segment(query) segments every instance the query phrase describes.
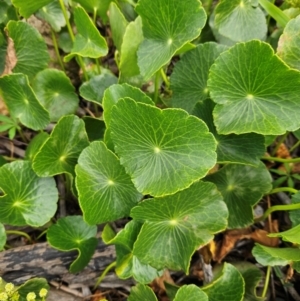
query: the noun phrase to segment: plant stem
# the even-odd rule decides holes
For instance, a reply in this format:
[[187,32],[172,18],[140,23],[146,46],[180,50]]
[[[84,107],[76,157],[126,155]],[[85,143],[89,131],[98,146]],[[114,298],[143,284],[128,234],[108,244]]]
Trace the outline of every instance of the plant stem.
[[272,267],[270,266],[267,267],[267,272],[266,274],[264,287],[261,298],[263,298],[263,300],[266,296],[269,284],[269,283],[271,272]]
[[263,160],[273,161],[277,162],[286,163],[298,163],[300,162],[300,158],[284,159],[275,157],[271,157],[265,156],[260,158]]
[[37,238],[36,239],[37,242],[42,236],[46,234],[48,229],[45,230],[39,234]]
[[160,70],[161,71],[161,75],[165,83],[167,88],[169,89],[170,88],[170,84],[169,79],[168,79],[166,74],[163,69],[162,67]]
[[23,236],[28,239],[29,242],[32,243],[32,240],[30,236],[26,233],[22,231],[14,230],[6,230],[6,234],[9,235],[13,235],[11,234]]
[[300,144],[300,140],[292,146],[289,151],[290,152],[291,152],[297,148]]
[[284,142],[286,138],[289,133],[290,132],[286,132],[280,139],[277,143],[276,147],[274,149],[271,154],[273,156],[275,155],[280,147],[280,145]]
[[260,217],[255,219],[255,222],[259,222],[264,220],[273,212],[278,211],[282,211],[299,210],[300,208],[300,203],[295,203],[297,204],[281,205],[276,205],[271,207],[266,210],[264,214]]
[[51,27],[51,35],[53,43],[53,44],[55,51],[59,64],[64,72],[65,72],[65,68],[59,52],[58,46],[56,38],[56,36],[53,29]]
[[97,17],[97,13],[98,9],[96,8],[94,8],[93,13],[93,22],[95,25],[96,26]]
[[17,128],[17,130],[19,134],[20,135],[23,142],[27,143],[28,141],[23,133],[21,128]]
[[155,75],[155,84],[154,99],[154,103],[157,103],[158,99],[159,91],[160,73],[160,71],[157,71]]
[[97,68],[98,73],[100,76],[101,72],[101,69],[99,61],[100,60],[96,58],[95,60]]
[[94,286],[94,290],[96,289],[105,277],[110,270],[116,266],[116,261],[113,262],[107,266],[98,279],[95,285]]
[[294,194],[298,193],[298,190],[295,189],[290,187],[278,187],[280,188],[276,188],[270,191],[268,194],[274,194],[280,192],[289,192]]
[[289,22],[290,18],[279,8],[272,3],[267,0],[259,0],[259,4],[266,10],[269,15],[277,21],[280,25],[280,26],[285,27],[288,22]]

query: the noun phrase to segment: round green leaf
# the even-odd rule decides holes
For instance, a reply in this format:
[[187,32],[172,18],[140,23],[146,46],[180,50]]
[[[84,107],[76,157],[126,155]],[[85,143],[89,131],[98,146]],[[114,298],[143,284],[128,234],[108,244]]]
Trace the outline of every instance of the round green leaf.
[[244,41],[248,41],[254,39],[258,39],[262,40],[266,38],[267,30],[267,25],[266,18],[264,13],[259,6],[254,6],[251,0],[221,0],[218,4],[215,9],[215,24],[220,34],[232,40],[237,42]]
[[49,137],[49,134],[45,132],[42,132],[38,134],[32,139],[31,140],[26,149],[25,154],[25,160],[33,161],[33,160],[35,156],[39,151],[42,146]]
[[194,285],[185,285],[181,287],[180,287],[175,297],[174,301],[207,301],[209,300],[208,297],[201,289]]
[[[220,193],[212,183],[198,182],[187,189],[176,193],[176,194],[159,198],[147,199],[132,209],[131,216],[133,219],[144,223],[142,228],[134,245],[133,254],[139,258],[142,262],[148,263],[152,266],[158,269],[162,269],[166,267],[176,270],[183,269],[187,274],[191,257],[194,252],[201,244],[205,244],[213,238],[213,234],[222,230],[226,227],[227,223],[228,211]],[[212,212],[215,214],[207,214]]]
[[23,17],[28,18],[39,9],[53,1],[54,0],[38,0],[40,1],[32,0],[25,0],[27,1],[21,0],[12,0],[13,5],[18,8],[19,8],[19,12]]
[[75,174],[74,168],[77,163],[77,159],[83,149],[89,145],[87,134],[86,135],[84,122],[74,115],[70,115],[61,118],[53,130],[49,138],[43,145],[33,161],[33,169],[39,176],[44,177],[51,176],[63,173],[68,173],[74,176]]
[[25,282],[25,283],[18,287],[18,292],[20,296],[18,300],[19,301],[27,301],[27,297],[28,293],[33,292],[36,294],[36,298],[35,301],[43,301],[43,300],[39,295],[40,290],[44,288],[45,289],[48,291],[49,291],[49,286],[46,279],[42,278],[34,278]]
[[200,44],[194,49],[186,53],[176,65],[170,78],[172,94],[172,106],[182,108],[191,113],[197,102],[207,99],[208,95],[207,83],[209,70],[214,61],[227,47],[223,45],[219,45],[213,42],[208,42],[210,43]]
[[258,244],[256,244],[252,251],[253,256],[254,256],[258,263],[259,263],[264,266],[274,266],[279,265],[284,266],[291,263],[293,261],[299,262],[300,260],[300,252],[299,248],[276,248],[268,247]]
[[300,244],[300,238],[299,233],[300,229],[300,225],[298,225],[286,231],[278,233],[272,233],[267,236],[272,237],[282,237],[283,239],[284,240],[290,242],[294,244]]
[[218,134],[213,121],[213,110],[215,105],[209,98],[203,101],[196,104],[193,114],[204,121],[209,128],[210,131],[214,136],[217,141],[217,161],[220,163],[236,163],[256,166],[260,164],[260,157],[264,155],[265,151],[265,141],[264,136],[253,133],[238,135],[233,134],[225,135],[220,135]]
[[239,301],[243,300],[245,289],[245,284],[242,276],[238,270],[232,265],[225,262],[223,268],[221,272],[215,276],[215,280],[207,286],[201,289],[207,294],[210,301],[220,301],[218,300],[227,301]]
[[154,293],[150,287],[142,284],[138,284],[138,285],[131,288],[130,294],[128,298],[128,301],[138,301],[142,300],[149,301],[158,301]]
[[47,68],[50,58],[45,41],[44,42],[43,38],[37,30],[37,29],[26,23],[22,21],[11,21],[7,24],[7,28],[9,36],[13,41],[17,59],[17,63],[13,70],[14,73],[23,73],[27,75],[30,80],[40,71]]
[[35,227],[41,226],[47,223],[54,215],[57,209],[58,192],[53,178],[39,178],[32,169],[30,161],[16,161],[5,165],[0,168],[0,188],[3,194],[0,198],[0,222],[7,224],[19,226],[28,225]]
[[79,200],[85,221],[89,224],[98,224],[118,219],[129,215],[131,208],[140,200],[142,196],[135,188],[130,178],[125,172],[124,168],[120,164],[118,158],[109,150],[108,150],[103,142],[95,141],[80,154],[76,168],[76,183],[79,195]]
[[[168,63],[174,54],[184,45],[199,36],[206,22],[206,14],[199,0],[191,0],[187,2],[175,0],[164,1],[158,0],[140,0],[136,7],[137,13],[141,16],[143,24],[143,32],[145,39],[140,45],[138,52],[138,64],[142,75],[147,79],[149,78],[164,65]],[[157,53],[160,55],[152,55]]]
[[141,86],[143,82],[143,78],[140,74],[140,70],[138,66],[137,57],[137,52],[140,45],[144,38],[142,30],[142,21],[139,16],[132,22],[130,22],[126,28],[123,38],[123,42],[121,46],[120,62],[119,69],[120,71],[119,82],[122,83],[126,82],[136,86]]
[[112,85],[116,84],[118,81],[117,77],[111,74],[101,74],[91,78],[89,81],[83,83],[79,88],[80,96],[89,101],[91,101],[95,103],[100,104],[102,103],[102,99],[105,91],[108,88]]
[[257,167],[231,164],[233,165],[227,165],[217,172],[206,177],[205,180],[214,183],[223,196],[224,201],[227,205],[229,211],[228,228],[243,228],[253,223],[253,208],[259,201],[264,194],[270,191],[272,187],[271,183],[272,179],[269,172],[263,164],[261,164]]
[[253,132],[265,135],[279,135],[289,131],[294,131],[300,127],[300,119],[298,118],[300,113],[300,73],[287,67],[274,53],[270,45],[259,41],[254,40],[249,42],[237,44],[219,56],[210,70],[208,85],[211,97],[217,104],[214,110],[214,119],[217,129],[220,134],[227,134],[234,133],[239,134]]
[[112,33],[112,37],[114,44],[116,47],[119,52],[120,52],[124,34],[125,33],[128,22],[119,8],[114,2],[112,2],[109,7],[109,17],[110,25]]
[[205,124],[196,117],[188,115],[185,111],[177,109],[171,109],[161,110],[152,106],[136,102],[130,99],[122,99],[112,108],[112,118],[110,124],[112,139],[114,143],[116,152],[120,157],[120,161],[130,176],[138,191],[155,196],[160,196],[174,193],[188,187],[194,182],[205,176],[209,170],[213,167],[216,162],[216,155],[215,151],[216,145],[214,138],[209,132]]
[[[52,28],[57,32],[59,32],[66,24],[66,22],[61,8],[59,2],[52,2],[40,9],[36,15],[39,18],[41,18],[51,25]],[[70,15],[68,11],[67,13],[69,15]]]
[[78,106],[79,100],[74,88],[70,80],[64,72],[54,69],[45,69],[37,74],[34,80],[33,85],[33,89],[36,95],[40,102],[44,107],[49,112],[51,121],[58,121],[62,117],[68,114],[71,114],[75,112]]
[[6,238],[6,232],[3,224],[0,223],[0,251],[2,251],[6,243],[7,236]]
[[46,111],[38,101],[29,84],[27,76],[23,74],[10,74],[0,78],[0,93],[10,112],[12,116],[19,119],[21,123],[30,128],[34,130],[40,130],[46,127],[50,121],[48,112]]
[[154,104],[150,97],[149,97],[143,92],[139,89],[134,87],[127,84],[123,84],[121,85],[113,85],[106,90],[104,94],[103,103],[103,108],[104,110],[103,117],[107,126],[108,127],[109,127],[111,119],[111,113],[113,106],[117,103],[119,99],[127,97],[131,98],[137,102],[146,103],[144,104],[154,105]]
[[97,238],[95,237],[97,233],[97,227],[87,225],[83,220],[81,216],[70,216],[63,218],[59,219],[58,222],[50,227],[47,232],[47,240],[50,245],[55,248],[62,251],[66,251],[77,250],[79,254],[77,258],[71,265],[69,269],[71,273],[76,273],[80,271],[87,265],[91,258],[97,246]]
[[299,34],[300,26],[300,16],[297,17],[297,18],[290,20],[284,29],[283,33],[280,37],[278,42],[277,55],[283,59],[290,67],[300,70],[300,55],[299,51],[300,43],[300,38]]
[[98,58],[106,55],[108,51],[108,47],[104,38],[100,33],[93,23],[89,16],[82,7],[79,6],[74,9],[74,20],[76,25],[77,31],[71,53],[64,58],[65,61],[68,61],[76,55],[84,57],[94,58]]

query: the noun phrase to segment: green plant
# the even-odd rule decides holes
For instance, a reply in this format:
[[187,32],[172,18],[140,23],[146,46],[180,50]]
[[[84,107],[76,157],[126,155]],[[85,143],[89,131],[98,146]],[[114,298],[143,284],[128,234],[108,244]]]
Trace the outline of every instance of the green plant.
[[[267,218],[271,212],[295,210],[294,215],[300,208],[298,187],[291,182],[291,177],[298,179],[297,175],[281,174],[291,187],[282,187],[283,182],[273,182],[269,170],[262,161],[277,160],[286,164],[300,162],[300,158],[283,159],[264,156],[270,137],[286,136],[300,129],[300,64],[299,43],[300,17],[290,18],[288,13],[266,0],[222,0],[214,7],[210,1],[191,0],[187,2],[179,0],[99,1],[86,0],[66,1],[43,0],[37,1],[6,0],[0,3],[0,8],[10,17],[2,18],[0,56],[5,60],[8,43],[5,34],[14,42],[16,65],[0,78],[0,93],[12,118],[4,117],[3,122],[13,121],[14,128],[19,123],[32,132],[42,131],[29,143],[24,160],[8,163],[0,168],[0,222],[8,225],[41,227],[54,218],[57,211],[58,192],[53,178],[63,173],[67,192],[76,196],[83,214],[58,219],[47,231],[47,239],[50,245],[63,251],[78,249],[79,256],[70,266],[70,272],[78,272],[88,263],[97,245],[97,225],[106,223],[101,237],[105,243],[115,245],[117,258],[99,279],[113,266],[121,279],[132,277],[140,284],[133,288],[128,300],[158,300],[148,284],[163,273],[164,269],[181,270],[188,274],[193,253],[214,239],[214,235],[228,229],[244,228]],[[269,234],[289,242],[285,248],[272,248],[257,244],[253,250],[254,257],[262,266],[268,266],[266,286],[260,298],[256,296],[256,288],[261,276],[259,269],[252,265],[243,267],[225,262],[222,268],[214,272],[214,279],[206,286],[187,285],[180,287],[170,286],[167,292],[171,300],[260,300],[266,296],[271,266],[291,264],[299,272],[300,255],[297,218],[291,214],[294,220],[292,228],[284,232]],[[49,23],[58,64],[62,70],[48,68],[49,56],[45,42],[36,29],[19,18],[28,18],[33,14]],[[263,197],[281,191],[292,193],[293,204],[275,206],[268,209],[262,217],[254,219],[253,209]],[[113,74],[103,57],[113,50],[96,26],[98,19],[109,26],[115,51],[114,56],[118,71]],[[65,70],[71,60],[77,61],[82,73],[77,93]],[[276,25],[282,30],[275,50],[270,45],[268,32]],[[129,217],[125,227],[116,233],[109,223]],[[6,230],[0,223],[0,248],[4,248],[6,241]],[[75,115],[80,99],[83,107],[90,116],[80,117]],[[49,124],[56,124],[49,135],[45,130]],[[65,54],[62,61],[60,51]]]

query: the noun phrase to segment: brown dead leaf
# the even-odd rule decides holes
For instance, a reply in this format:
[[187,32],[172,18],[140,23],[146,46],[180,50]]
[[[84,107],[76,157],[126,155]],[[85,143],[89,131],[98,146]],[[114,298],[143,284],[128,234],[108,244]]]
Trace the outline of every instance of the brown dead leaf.
[[292,266],[290,265],[287,271],[285,280],[286,282],[292,279],[294,274],[294,270]]
[[173,285],[175,285],[174,281],[173,280],[170,275],[169,271],[167,270],[165,270],[162,276],[155,279],[154,279],[150,285],[154,292],[158,294],[158,296],[162,296],[165,294],[166,290],[164,282],[167,282]]
[[5,63],[5,67],[3,72],[2,75],[11,74],[14,67],[16,66],[17,62],[16,52],[14,47],[14,43],[12,39],[9,37],[7,37],[7,49]]
[[281,143],[278,149],[277,148],[276,157],[285,159],[290,158],[291,158],[291,156],[289,151],[287,147],[284,143]]
[[277,237],[268,237],[269,232],[266,231],[261,229],[257,229],[253,232],[252,232],[250,236],[254,241],[259,243],[265,246],[272,247],[277,247],[279,244],[279,238]]

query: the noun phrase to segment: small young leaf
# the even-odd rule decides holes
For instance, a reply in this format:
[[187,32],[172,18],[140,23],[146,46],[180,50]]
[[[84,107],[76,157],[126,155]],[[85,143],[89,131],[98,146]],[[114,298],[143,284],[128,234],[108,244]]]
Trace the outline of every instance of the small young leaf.
[[265,141],[264,136],[253,133],[238,135],[233,134],[225,135],[220,135],[218,134],[213,121],[213,110],[215,105],[209,98],[203,101],[196,104],[193,114],[204,121],[209,128],[210,132],[213,134],[217,141],[217,161],[220,163],[236,163],[256,166],[260,164],[260,157],[264,155],[265,149]]
[[89,101],[91,101],[98,104],[101,104],[105,90],[111,86],[117,83],[118,81],[117,77],[111,74],[101,74],[91,78],[89,81],[83,83],[79,88],[80,96]]
[[225,262],[223,268],[220,273],[216,275],[214,281],[202,289],[208,296],[209,300],[235,301],[241,301],[243,298],[245,290],[245,284],[242,276],[238,270],[232,265]]
[[[300,102],[299,98],[300,90],[300,72],[291,69],[276,56],[270,45],[256,40],[237,44],[228,50],[224,52],[216,59],[215,64],[211,67],[208,84],[212,100],[217,103],[214,112],[214,120],[219,134],[227,134],[234,133],[238,134],[254,132],[259,134],[268,135],[278,135],[283,134],[287,131],[294,131],[300,127]],[[272,73],[272,76],[266,76]]]
[[278,233],[271,233],[267,236],[272,237],[282,237],[283,240],[290,242],[294,244],[300,244],[300,238],[299,233],[300,229],[300,225],[298,225],[286,231]]
[[299,32],[300,28],[300,16],[297,17],[297,18],[290,20],[284,29],[283,33],[280,37],[279,41],[278,42],[277,55],[281,58],[291,67],[300,70],[300,56],[299,52],[300,42]]
[[254,39],[258,39],[262,40],[266,38],[267,30],[267,25],[266,18],[264,13],[259,6],[253,6],[252,1],[250,0],[221,0],[218,4],[215,9],[215,24],[220,34],[232,40],[237,42],[248,41]]
[[216,161],[216,155],[215,151],[216,145],[214,138],[209,132],[204,122],[193,116],[189,116],[185,111],[177,109],[171,109],[161,110],[152,106],[136,102],[128,98],[117,101],[119,102],[112,108],[112,118],[110,124],[112,139],[115,145],[115,150],[120,157],[120,161],[130,176],[137,189],[144,194],[150,194],[154,196],[160,196],[174,193],[188,187],[194,182],[205,176],[209,170],[213,167]]
[[[136,10],[142,19],[143,25],[143,32],[145,39],[140,45],[138,52],[138,64],[143,76],[148,79],[163,66],[169,62],[172,57],[181,47],[199,36],[206,22],[206,14],[199,0],[191,0],[187,2],[175,0],[164,1],[158,0],[140,0],[136,6]],[[152,55],[156,53],[160,55]]]
[[148,301],[158,301],[154,293],[150,287],[142,284],[138,284],[138,285],[131,288],[130,294],[128,298],[128,301],[139,301],[143,300]]
[[34,13],[41,8],[46,5],[52,2],[54,0],[38,0],[40,1],[32,0],[25,0],[27,1],[21,0],[12,0],[13,5],[18,8],[19,8],[19,12],[23,17],[28,18]]
[[53,178],[39,178],[34,172],[31,167],[31,163],[27,161],[16,161],[5,165],[0,168],[0,188],[4,195],[0,197],[0,222],[7,224],[19,226],[29,225],[35,227],[42,226],[48,222],[54,215],[57,209],[58,192]]
[[7,239],[5,230],[4,225],[0,223],[0,251],[2,251],[6,243],[6,239]]
[[252,253],[255,258],[261,265],[266,266],[274,266],[279,265],[284,266],[292,262],[293,261],[299,262],[300,260],[300,249],[298,248],[276,248],[268,247],[258,244],[256,244],[252,251]]
[[27,75],[30,80],[40,71],[46,68],[50,59],[46,44],[43,38],[37,30],[37,29],[26,23],[22,21],[10,21],[7,25],[7,29],[10,37],[13,41],[17,59],[17,63],[13,70],[14,73],[23,73]]
[[224,201],[227,205],[229,211],[228,228],[243,228],[253,223],[253,206],[257,204],[263,195],[271,190],[272,186],[271,184],[272,180],[270,174],[264,165],[262,163],[257,167],[231,164],[233,165],[226,165],[216,173],[207,176],[204,180],[214,183],[223,196]]
[[97,244],[97,240],[96,236],[97,232],[97,227],[87,225],[83,220],[81,216],[69,216],[64,218],[59,219],[58,222],[50,227],[47,232],[47,240],[50,245],[55,248],[62,251],[66,251],[77,250],[79,254],[77,258],[71,265],[69,269],[71,273],[76,273],[80,271],[87,265],[91,258],[96,248]]
[[9,138],[10,140],[14,139],[14,138],[16,134],[16,127],[12,127],[12,129],[11,127],[8,133]]
[[[131,210],[131,217],[135,220],[144,223],[140,233],[134,245],[133,254],[137,256],[142,262],[146,262],[158,269],[162,269],[166,267],[177,270],[183,269],[187,274],[192,254],[200,244],[205,244],[212,239],[214,233],[221,231],[226,227],[227,223],[228,212],[220,194],[213,183],[197,182],[189,188],[172,195],[163,197],[145,200]],[[214,214],[205,214],[208,212],[214,212]]]
[[70,115],[61,118],[53,130],[49,138],[43,145],[33,161],[33,169],[39,176],[44,177],[51,176],[63,173],[68,173],[75,176],[75,172],[74,169],[78,158],[82,150],[89,145],[88,138],[85,129],[84,122],[74,115]]
[[125,172],[124,168],[120,164],[118,158],[109,150],[108,150],[103,142],[94,141],[80,154],[76,168],[76,184],[78,191],[80,205],[84,216],[84,220],[89,224],[98,224],[118,219],[129,215],[131,208],[140,200],[142,196],[135,188],[130,178]]
[[0,78],[0,92],[12,116],[19,119],[21,123],[30,128],[34,130],[40,130],[46,127],[50,121],[48,112],[46,111],[38,101],[29,84],[27,76],[23,74],[10,74]]
[[75,37],[74,45],[73,45],[71,53],[64,58],[64,61],[68,62],[72,58],[76,55],[84,57],[94,58],[98,58],[106,55],[108,51],[108,47],[104,38],[100,33],[93,23],[89,16],[81,6],[74,8],[74,19],[76,26],[77,30],[77,34]]
[[180,287],[175,297],[174,301],[209,301],[208,297],[201,289],[194,285],[185,285],[181,287]]
[[68,114],[71,114],[75,112],[78,106],[79,100],[74,88],[69,78],[65,74],[64,72],[54,69],[45,69],[37,74],[34,80],[33,85],[33,89],[36,95],[40,102],[49,113],[51,121],[58,121],[62,117]]
[[192,112],[197,102],[207,99],[209,97],[208,93],[207,84],[209,69],[219,55],[228,48],[223,45],[219,45],[210,41],[209,43],[201,44],[194,49],[185,54],[175,66],[174,70],[170,78],[172,94],[172,106],[184,109],[189,112]]
[[46,279],[42,278],[34,278],[27,281],[19,287],[18,288],[18,292],[20,296],[19,301],[25,301],[29,300],[27,298],[28,293],[32,292],[35,293],[36,297],[35,301],[43,301],[41,297],[40,298],[39,293],[41,289],[47,289],[45,290],[49,291],[49,286]]

